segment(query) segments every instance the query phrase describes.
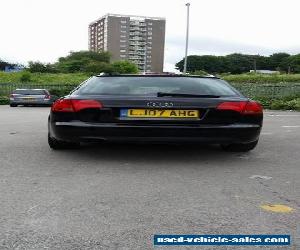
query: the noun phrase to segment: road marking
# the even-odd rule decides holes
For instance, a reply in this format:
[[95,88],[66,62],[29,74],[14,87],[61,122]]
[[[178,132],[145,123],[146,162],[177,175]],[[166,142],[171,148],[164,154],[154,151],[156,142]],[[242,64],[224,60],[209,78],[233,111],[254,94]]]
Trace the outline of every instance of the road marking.
[[274,133],[270,132],[261,132],[261,135],[272,135]]
[[279,117],[296,117],[300,116],[300,115],[280,115],[268,114],[268,116],[274,117],[272,116]]
[[300,125],[285,125],[287,126],[283,126],[281,127],[288,128],[300,128]]
[[33,209],[39,206],[39,204],[36,205],[27,210],[27,212],[29,212]]
[[252,175],[252,176],[248,178],[253,179],[262,179],[269,180],[273,178],[269,176],[256,175]]
[[265,204],[267,205],[262,205],[261,208],[268,211],[272,212],[281,213],[289,213],[293,211],[294,209],[288,206],[280,204]]

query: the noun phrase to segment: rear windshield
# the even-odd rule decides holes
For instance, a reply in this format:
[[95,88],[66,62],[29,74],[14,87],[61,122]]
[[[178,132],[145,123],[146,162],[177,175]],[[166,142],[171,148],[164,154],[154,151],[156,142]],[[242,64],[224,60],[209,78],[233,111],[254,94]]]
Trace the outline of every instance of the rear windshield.
[[226,83],[219,79],[203,78],[181,77],[92,77],[72,94],[79,95],[143,95],[156,96],[158,92],[181,94],[208,95],[227,96],[234,96],[238,93]]
[[44,90],[37,90],[28,89],[24,90],[17,90],[13,91],[13,94],[31,95],[45,95],[46,93],[46,91]]

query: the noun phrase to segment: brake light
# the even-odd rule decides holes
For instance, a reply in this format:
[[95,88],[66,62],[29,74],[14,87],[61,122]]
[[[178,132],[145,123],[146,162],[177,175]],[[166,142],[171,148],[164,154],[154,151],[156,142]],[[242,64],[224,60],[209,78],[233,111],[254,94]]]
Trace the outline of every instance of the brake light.
[[54,102],[51,108],[52,111],[55,112],[74,112],[73,106],[71,100],[69,99],[62,99],[60,100],[56,100],[58,101]]
[[254,101],[251,101],[247,102],[245,109],[243,113],[246,114],[261,114],[263,113],[263,109],[261,105],[261,104],[258,103]]
[[52,106],[51,110],[54,112],[78,112],[84,109],[93,108],[99,108],[99,109],[103,107],[102,103],[99,102],[95,100],[80,100],[64,99],[60,99],[62,100],[57,100]]
[[50,100],[51,96],[49,94],[45,94],[44,100],[45,99],[46,100]]
[[254,101],[245,101],[241,102],[224,102],[220,104],[217,106],[217,110],[230,110],[238,112],[242,114],[262,114],[263,108],[262,110],[262,106],[258,103]]
[[247,102],[224,102],[220,104],[219,104],[217,108],[219,110],[230,110],[235,111],[241,113],[242,113],[245,108]]
[[14,99],[15,95],[14,97],[14,94],[11,94],[10,97],[10,99]]
[[101,109],[103,107],[102,103],[99,102],[94,100],[71,100],[71,101],[73,105],[74,111],[77,112],[83,109],[92,108],[97,108]]

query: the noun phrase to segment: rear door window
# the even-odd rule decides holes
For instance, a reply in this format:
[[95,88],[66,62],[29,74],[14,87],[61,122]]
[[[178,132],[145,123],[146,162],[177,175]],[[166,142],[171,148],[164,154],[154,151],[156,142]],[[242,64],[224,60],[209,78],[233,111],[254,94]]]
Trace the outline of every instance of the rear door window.
[[179,94],[213,95],[224,96],[235,96],[239,93],[236,91],[225,82],[219,79],[211,78],[183,77],[130,77],[126,76],[120,77],[94,77],[90,79],[72,94],[87,95],[143,95],[155,96],[159,92]]
[[46,91],[44,90],[33,90],[28,89],[24,90],[17,90],[13,91],[13,94],[28,95],[45,95],[46,93]]

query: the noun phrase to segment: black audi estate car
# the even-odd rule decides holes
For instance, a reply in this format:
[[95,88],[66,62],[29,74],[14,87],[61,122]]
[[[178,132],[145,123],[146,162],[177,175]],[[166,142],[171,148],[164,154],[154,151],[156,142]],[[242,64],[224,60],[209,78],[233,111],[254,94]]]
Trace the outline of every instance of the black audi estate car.
[[161,142],[219,144],[223,149],[233,151],[248,151],[254,149],[258,142],[262,126],[263,116],[262,105],[244,96],[226,82],[216,77],[206,77],[183,75],[108,75],[103,74],[89,78],[68,95],[56,101],[52,106],[48,122],[48,144],[53,149],[60,149],[80,146],[81,142],[113,141],[148,142]]

